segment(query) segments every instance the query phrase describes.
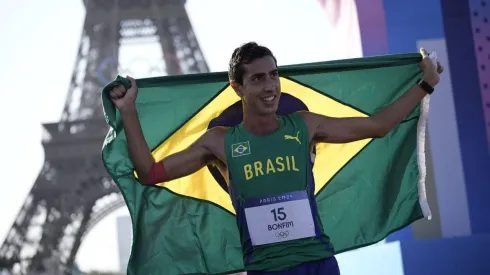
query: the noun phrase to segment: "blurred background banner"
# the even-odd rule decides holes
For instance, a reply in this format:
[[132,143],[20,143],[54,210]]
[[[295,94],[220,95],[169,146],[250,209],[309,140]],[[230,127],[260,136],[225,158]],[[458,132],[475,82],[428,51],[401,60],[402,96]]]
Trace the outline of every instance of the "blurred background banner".
[[421,220],[374,245],[338,255],[342,274],[384,274],[388,275],[437,274],[490,274],[490,265],[483,249],[490,246],[490,94],[489,90],[490,78],[490,1],[460,0],[405,1],[395,0],[112,0],[94,0],[20,0],[0,2],[0,41],[1,123],[0,148],[3,179],[0,183],[0,274],[96,274],[101,271],[124,274],[131,242],[131,224],[124,201],[102,166],[100,152],[107,128],[102,116],[100,89],[118,74],[130,74],[137,78],[164,75],[225,71],[233,49],[244,42],[255,41],[271,48],[281,65],[400,53],[415,52],[422,46],[437,53],[446,70],[432,98],[428,126],[428,196],[433,216],[432,220]]

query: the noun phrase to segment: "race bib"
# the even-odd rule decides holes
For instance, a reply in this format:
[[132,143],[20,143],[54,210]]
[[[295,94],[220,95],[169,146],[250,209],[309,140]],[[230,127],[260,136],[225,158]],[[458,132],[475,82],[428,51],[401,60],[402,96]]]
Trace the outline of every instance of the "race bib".
[[269,196],[262,198],[251,199],[245,201],[244,207],[247,224],[252,243],[252,245],[256,246],[281,242],[315,236],[315,230],[311,208],[306,191],[297,191],[278,195]]

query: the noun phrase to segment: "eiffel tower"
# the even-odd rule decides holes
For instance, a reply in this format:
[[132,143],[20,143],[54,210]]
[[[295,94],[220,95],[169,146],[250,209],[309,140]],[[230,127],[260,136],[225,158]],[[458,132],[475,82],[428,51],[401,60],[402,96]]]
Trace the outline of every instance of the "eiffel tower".
[[185,7],[185,0],[83,0],[86,10],[86,16],[76,62],[61,120],[57,123],[44,124],[45,136],[42,143],[45,151],[45,161],[40,173],[0,248],[0,272],[5,269],[13,274],[71,274],[75,265],[76,254],[86,233],[103,218],[118,208],[124,206],[124,202],[117,188],[104,169],[101,159],[101,147],[108,129],[104,119],[100,99],[100,93],[103,87],[118,74],[119,47],[123,43],[152,39],[160,44],[163,52],[162,64],[167,75],[184,74],[208,72],[209,70],[191,26]]

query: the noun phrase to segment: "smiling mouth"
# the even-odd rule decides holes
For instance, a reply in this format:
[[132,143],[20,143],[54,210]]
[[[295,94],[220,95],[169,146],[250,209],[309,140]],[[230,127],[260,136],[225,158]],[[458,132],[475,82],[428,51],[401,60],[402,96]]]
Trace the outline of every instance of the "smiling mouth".
[[275,100],[276,96],[277,95],[273,95],[271,96],[263,97],[259,98],[264,102],[267,103],[271,103]]

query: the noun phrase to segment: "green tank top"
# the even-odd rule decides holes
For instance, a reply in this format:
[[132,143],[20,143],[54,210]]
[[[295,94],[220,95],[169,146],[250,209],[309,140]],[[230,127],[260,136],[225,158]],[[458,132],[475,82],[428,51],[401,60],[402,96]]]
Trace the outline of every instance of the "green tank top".
[[287,116],[279,116],[280,126],[274,133],[257,137],[251,134],[240,124],[227,130],[225,138],[225,149],[229,174],[229,191],[236,213],[244,257],[246,270],[274,271],[287,269],[306,262],[323,259],[333,255],[334,251],[328,237],[323,231],[323,227],[317,212],[317,208],[314,193],[314,181],[312,169],[313,165],[310,158],[310,145],[307,127],[303,120],[296,112]]

